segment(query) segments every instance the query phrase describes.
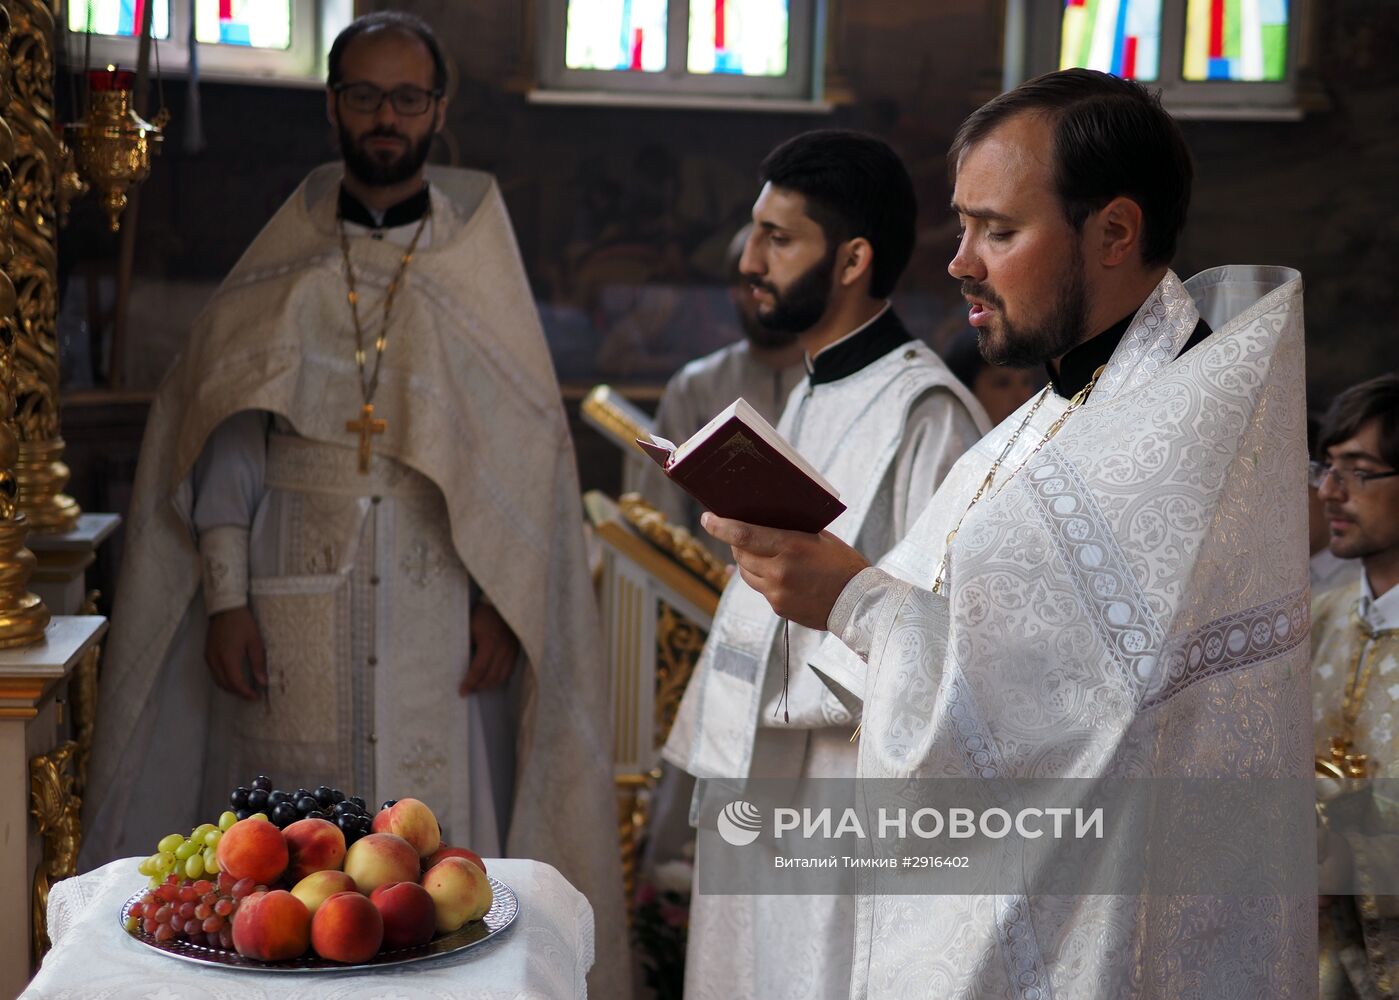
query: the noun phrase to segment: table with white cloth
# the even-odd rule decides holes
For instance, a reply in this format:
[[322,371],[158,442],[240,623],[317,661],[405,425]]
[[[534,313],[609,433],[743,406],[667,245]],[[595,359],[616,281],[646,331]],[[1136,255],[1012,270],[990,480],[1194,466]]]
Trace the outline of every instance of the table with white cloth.
[[140,858],[113,862],[92,872],[56,883],[49,899],[48,924],[53,946],[22,998],[91,998],[145,1000],[247,1000],[333,997],[337,1000],[370,1000],[374,998],[430,998],[488,1000],[511,998],[569,998],[586,996],[585,977],[594,960],[594,926],[591,905],[556,869],[544,863],[514,859],[487,859],[489,873],[516,891],[520,912],[511,926],[492,940],[453,954],[375,970],[322,973],[273,973],[219,968],[192,963],[162,954],[125,933],[118,920],[122,903],[146,884],[137,870]]

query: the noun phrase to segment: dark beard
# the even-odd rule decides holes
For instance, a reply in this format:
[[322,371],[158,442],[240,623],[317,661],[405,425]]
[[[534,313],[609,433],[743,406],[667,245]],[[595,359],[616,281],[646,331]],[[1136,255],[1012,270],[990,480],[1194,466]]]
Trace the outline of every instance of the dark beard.
[[740,308],[738,312],[739,321],[744,335],[750,344],[760,349],[780,349],[793,344],[797,339],[801,331],[781,329],[771,329],[763,324],[756,312],[749,313]]
[[[758,279],[749,279],[749,285],[768,291],[774,298],[773,308],[766,314],[759,308],[756,318],[761,327],[770,333],[789,334],[788,343],[817,324],[829,305],[835,248],[831,247],[824,258],[797,278],[785,291],[780,291],[773,285]],[[783,346],[778,344],[755,341],[760,346]]]
[[1040,323],[1032,327],[1021,327],[1012,324],[1005,312],[1003,301],[988,288],[969,281],[962,282],[963,296],[984,300],[996,309],[1000,320],[1000,337],[993,341],[985,330],[979,329],[977,343],[982,356],[989,364],[1019,368],[1032,368],[1061,356],[1080,343],[1086,331],[1088,316],[1088,299],[1081,251],[1075,246],[1061,292],[1050,314]]
[[[413,178],[427,161],[433,136],[430,131],[415,143],[410,137],[389,129],[376,129],[365,133],[356,140],[342,127],[338,130],[342,156],[346,171],[357,180],[370,187],[389,187]],[[408,142],[403,152],[392,159],[386,160],[371,154],[359,144],[371,138],[388,136],[402,138]]]

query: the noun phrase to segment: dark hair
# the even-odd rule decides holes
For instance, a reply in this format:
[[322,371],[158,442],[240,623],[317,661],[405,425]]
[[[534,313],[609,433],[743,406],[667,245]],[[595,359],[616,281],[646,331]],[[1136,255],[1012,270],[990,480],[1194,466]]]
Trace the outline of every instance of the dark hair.
[[1348,388],[1335,398],[1322,421],[1317,443],[1317,458],[1324,460],[1328,449],[1353,437],[1372,419],[1379,421],[1380,455],[1389,466],[1399,468],[1399,374],[1388,373]]
[[948,152],[949,177],[955,182],[956,170],[966,152],[1011,118],[1026,113],[1043,115],[1052,129],[1055,187],[1069,223],[1078,231],[1089,215],[1120,195],[1133,199],[1143,212],[1142,259],[1149,266],[1171,262],[1190,202],[1193,168],[1189,150],[1178,124],[1162,107],[1159,96],[1138,83],[1091,70],[1071,69],[1038,76],[986,103],[963,122]]
[[889,296],[910,259],[915,241],[917,205],[912,181],[901,159],[886,143],[869,135],[847,130],[816,130],[799,135],[778,146],[761,163],[760,180],[804,196],[807,214],[820,226],[833,253],[835,244],[858,238],[866,238],[874,249],[870,294],[877,298]]
[[353,40],[362,35],[390,31],[408,35],[421,41],[428,50],[433,62],[434,72],[433,89],[439,93],[445,91],[448,75],[447,64],[435,34],[426,21],[415,15],[399,11],[382,11],[364,15],[354,20],[340,32],[333,43],[328,56],[328,86],[333,87],[342,82],[342,66],[344,51]]

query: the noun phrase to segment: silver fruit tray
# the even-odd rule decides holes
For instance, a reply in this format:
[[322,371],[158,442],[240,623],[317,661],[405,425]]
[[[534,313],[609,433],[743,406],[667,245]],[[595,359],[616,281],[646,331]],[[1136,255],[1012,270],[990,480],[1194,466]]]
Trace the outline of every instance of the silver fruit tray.
[[453,933],[440,936],[421,946],[380,952],[367,963],[350,965],[323,959],[311,953],[297,959],[275,962],[264,962],[243,957],[235,951],[196,945],[179,938],[160,943],[142,929],[127,932],[125,925],[131,907],[145,895],[146,888],[136,893],[122,904],[118,920],[123,932],[142,944],[168,957],[212,967],[261,972],[290,973],[327,973],[374,969],[417,962],[455,954],[486,943],[506,931],[519,914],[519,898],[507,884],[487,875],[493,894],[493,903],[483,918],[469,923]]

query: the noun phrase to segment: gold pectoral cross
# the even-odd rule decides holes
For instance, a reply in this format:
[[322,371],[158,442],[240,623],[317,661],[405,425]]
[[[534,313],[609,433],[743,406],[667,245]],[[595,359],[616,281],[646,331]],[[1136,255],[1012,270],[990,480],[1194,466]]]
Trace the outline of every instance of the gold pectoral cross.
[[359,472],[364,475],[369,472],[372,453],[372,435],[385,433],[387,425],[386,419],[377,419],[373,417],[374,406],[367,403],[363,405],[360,419],[346,422],[346,431],[357,433],[359,437]]

